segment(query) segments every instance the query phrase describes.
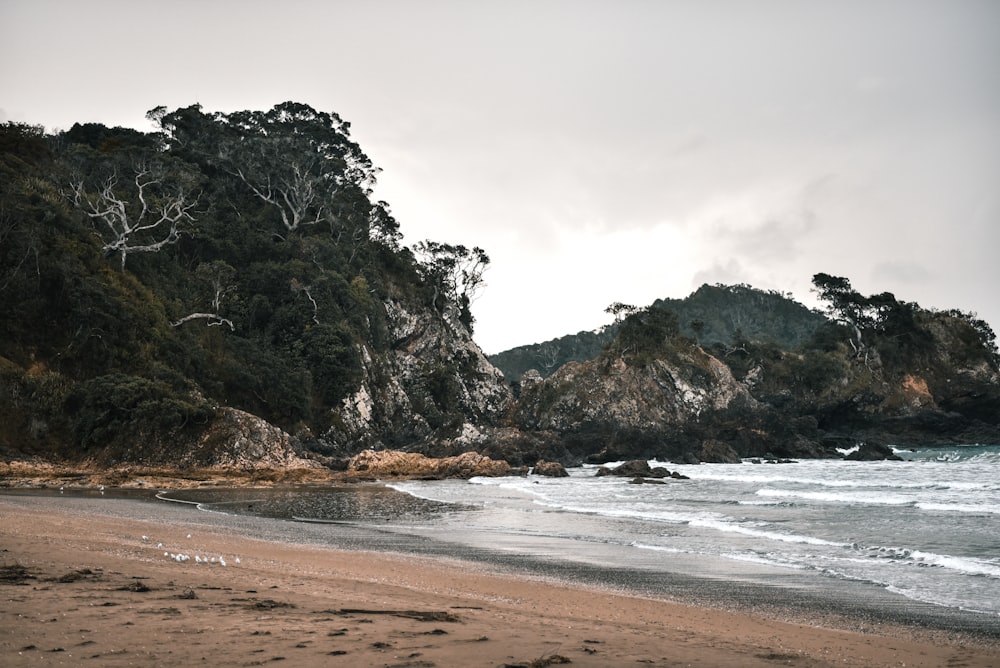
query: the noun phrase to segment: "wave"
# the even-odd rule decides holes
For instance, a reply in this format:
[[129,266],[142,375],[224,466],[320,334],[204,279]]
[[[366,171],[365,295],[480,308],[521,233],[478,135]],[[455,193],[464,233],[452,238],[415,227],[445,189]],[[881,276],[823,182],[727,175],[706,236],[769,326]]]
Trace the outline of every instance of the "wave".
[[687,551],[672,547],[642,543],[638,542],[633,542],[628,545],[640,549],[677,554],[689,553]]
[[[772,485],[791,484],[824,488],[868,488],[885,486],[898,489],[913,490],[927,489],[934,490],[961,490],[1000,489],[1000,483],[975,482],[963,481],[945,478],[943,473],[939,476],[913,480],[889,479],[884,475],[872,475],[866,478],[843,478],[843,471],[837,471],[838,477],[824,478],[804,475],[800,468],[793,473],[786,475],[767,475],[755,474],[702,472],[691,470],[684,471],[691,479],[699,481],[712,481],[761,485]],[[865,469],[856,472],[868,473]]]
[[620,519],[643,520],[671,524],[690,524],[696,521],[701,521],[705,514],[680,513],[670,510],[642,510],[634,508],[620,507],[603,507],[580,505],[541,499],[537,499],[535,503],[542,506],[568,512]]
[[914,499],[908,497],[880,492],[859,493],[849,492],[820,492],[764,488],[757,491],[756,496],[768,498],[785,498],[838,503],[878,505],[891,505],[896,506],[911,505],[915,503]]
[[713,529],[725,533],[733,533],[787,543],[794,543],[824,546],[847,547],[851,544],[808,536],[770,531],[749,527],[741,524],[716,520],[698,519],[688,522],[690,526]]
[[1000,579],[1000,566],[993,562],[969,557],[960,557],[949,555],[943,555],[921,551],[913,551],[910,556],[917,563],[940,567],[972,575],[977,575]]
[[861,563],[869,563],[873,559],[883,560],[888,563],[909,566],[941,568],[964,575],[983,576],[1000,580],[1000,565],[993,559],[982,559],[942,554],[920,550],[914,550],[896,547],[880,547],[872,546],[868,547],[853,545],[852,550],[863,552],[868,552],[868,556],[855,560]]
[[950,503],[918,502],[914,505],[920,509],[930,511],[938,511],[950,513],[983,514],[1000,514],[1000,505],[992,504],[972,504]]
[[993,465],[1000,464],[1000,445],[990,445],[975,444],[971,445],[953,446],[927,448],[921,448],[908,451],[904,450],[896,452],[902,457],[920,462],[929,462],[943,464],[962,464],[971,463],[983,465]]

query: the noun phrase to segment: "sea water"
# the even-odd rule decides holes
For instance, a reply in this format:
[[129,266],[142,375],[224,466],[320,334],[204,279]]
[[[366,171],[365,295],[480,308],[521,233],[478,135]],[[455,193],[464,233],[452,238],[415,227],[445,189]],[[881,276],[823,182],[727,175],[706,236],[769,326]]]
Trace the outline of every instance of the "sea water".
[[917,601],[993,616],[1000,616],[1000,445],[970,445],[896,451],[905,461],[808,460],[790,463],[761,463],[680,465],[649,461],[687,476],[688,480],[666,479],[664,484],[634,484],[627,478],[595,475],[597,466],[572,467],[567,478],[521,477],[396,482],[390,486],[415,498],[466,510],[400,519],[386,528],[498,550],[640,568],[684,569],[701,576],[779,581],[784,573],[799,587],[814,582],[824,587],[845,580],[868,583]]

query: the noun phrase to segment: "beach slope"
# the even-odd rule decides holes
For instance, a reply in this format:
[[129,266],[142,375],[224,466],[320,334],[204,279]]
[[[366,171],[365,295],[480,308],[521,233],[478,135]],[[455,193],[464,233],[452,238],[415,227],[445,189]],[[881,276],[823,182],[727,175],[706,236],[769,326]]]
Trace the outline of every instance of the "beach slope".
[[344,550],[241,537],[237,531],[198,522],[198,514],[161,513],[157,504],[133,504],[142,510],[105,514],[43,497],[0,497],[0,666],[98,665],[103,666],[252,666],[288,661],[293,666],[710,666],[1000,666],[1000,655],[994,646],[949,635],[894,627],[873,627],[856,632],[777,621],[761,616],[707,609],[492,572],[482,566],[444,559]]

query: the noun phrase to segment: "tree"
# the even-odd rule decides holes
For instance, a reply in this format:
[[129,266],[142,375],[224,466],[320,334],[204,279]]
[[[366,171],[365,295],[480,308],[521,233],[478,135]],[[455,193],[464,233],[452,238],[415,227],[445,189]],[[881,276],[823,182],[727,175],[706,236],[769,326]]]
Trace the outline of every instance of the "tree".
[[426,281],[433,289],[432,305],[443,314],[449,305],[458,307],[460,321],[471,331],[474,320],[471,314],[470,305],[484,285],[483,275],[491,261],[483,249],[476,247],[470,249],[462,245],[454,245],[426,240],[417,244],[415,249],[421,260],[421,271]]
[[383,201],[379,201],[371,207],[369,214],[369,232],[371,240],[384,246],[392,251],[398,251],[402,237],[399,224],[393,216],[387,203]]
[[619,324],[625,319],[637,313],[640,309],[633,305],[620,302],[614,302],[606,308],[604,312],[613,316],[615,320],[615,324]]
[[817,273],[813,277],[814,290],[822,300],[828,302],[828,313],[834,320],[851,328],[854,333],[856,341],[852,339],[848,340],[856,354],[860,355],[865,349],[862,333],[864,329],[870,325],[871,320],[867,313],[868,300],[854,289],[847,278],[833,276],[823,273]]
[[135,253],[159,252],[166,246],[177,242],[184,228],[195,221],[192,212],[198,202],[198,196],[191,193],[186,179],[174,175],[159,161],[137,163],[132,169],[132,176],[127,180],[120,179],[119,167],[113,167],[110,174],[96,184],[80,178],[71,184],[73,203],[95,222],[104,244],[102,249],[108,256],[118,254],[123,272],[128,256]]
[[199,283],[202,301],[210,301],[212,312],[195,312],[187,315],[171,323],[172,327],[177,327],[186,322],[197,319],[207,320],[207,326],[216,326],[227,325],[231,331],[235,330],[234,323],[221,315],[223,299],[236,289],[236,270],[224,261],[219,260],[199,265],[195,271],[195,276]]
[[[217,121],[225,125],[230,135],[220,150],[228,170],[250,189],[257,198],[277,210],[286,232],[296,232],[305,226],[314,225],[326,219],[337,209],[336,200],[348,200],[370,193],[377,171],[349,136],[348,125],[336,115],[317,111],[306,105],[286,101],[267,112],[246,111],[217,116]],[[173,117],[163,116],[164,121],[177,122]]]

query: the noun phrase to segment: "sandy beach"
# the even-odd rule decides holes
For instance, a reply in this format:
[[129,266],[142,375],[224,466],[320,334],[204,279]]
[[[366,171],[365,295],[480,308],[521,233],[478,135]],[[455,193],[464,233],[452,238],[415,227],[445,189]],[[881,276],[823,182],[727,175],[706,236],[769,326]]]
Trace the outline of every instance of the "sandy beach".
[[0,495],[0,666],[92,665],[97,666],[251,666],[283,662],[299,666],[537,666],[568,664],[579,666],[1000,666],[1000,649],[993,641],[937,631],[874,624],[857,631],[777,620],[769,616],[709,609],[498,572],[481,565],[446,559],[338,549],[242,536],[239,528],[188,509],[124,499],[68,499],[58,495]]

